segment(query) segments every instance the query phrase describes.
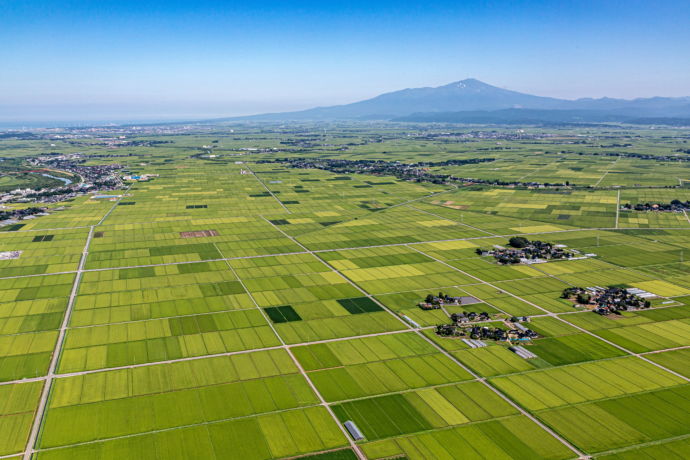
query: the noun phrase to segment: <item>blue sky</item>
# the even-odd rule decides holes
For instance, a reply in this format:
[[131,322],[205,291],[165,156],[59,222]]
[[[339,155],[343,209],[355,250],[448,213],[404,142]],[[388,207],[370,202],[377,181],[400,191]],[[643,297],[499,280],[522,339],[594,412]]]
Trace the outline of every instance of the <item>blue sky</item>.
[[405,87],[435,86],[470,77],[505,88],[553,97],[634,97],[690,95],[690,3],[686,1],[473,1],[425,2],[295,1],[291,2],[175,1],[52,1],[0,0],[0,120],[102,119],[203,117],[289,110],[351,102]]

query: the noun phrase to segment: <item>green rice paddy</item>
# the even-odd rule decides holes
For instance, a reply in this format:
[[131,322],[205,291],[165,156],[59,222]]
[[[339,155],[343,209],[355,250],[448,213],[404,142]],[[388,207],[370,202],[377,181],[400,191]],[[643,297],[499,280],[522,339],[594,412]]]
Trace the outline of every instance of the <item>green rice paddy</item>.
[[[48,460],[142,458],[156,460],[201,458],[350,460],[354,458],[467,459],[685,458],[690,435],[690,221],[685,213],[620,210],[620,204],[688,200],[689,162],[663,160],[689,141],[686,131],[579,128],[530,128],[525,139],[512,140],[513,131],[495,128],[501,142],[478,136],[474,129],[455,127],[461,137],[433,127],[346,125],[330,127],[324,143],[321,126],[199,126],[183,134],[131,135],[133,139],[165,139],[172,143],[108,149],[83,138],[51,140],[51,151],[81,153],[88,164],[119,162],[131,173],[159,175],[97,199],[87,195],[48,205],[49,214],[0,227],[0,277],[0,457]],[[431,166],[431,171],[488,180],[569,183],[574,187],[452,186],[387,177],[292,168],[272,160],[295,156],[413,162],[476,158],[488,155],[496,161],[456,166]],[[491,314],[490,327],[511,328],[507,320],[516,315],[539,336],[520,343],[537,357],[525,360],[500,341],[476,349],[459,339],[436,336],[434,327],[461,311]],[[613,286],[642,289],[650,294],[652,308],[603,317],[559,296],[566,286]],[[566,246],[581,258],[505,266],[476,250],[505,245],[515,234]],[[1,139],[2,156],[19,158],[44,152],[47,141]],[[472,303],[422,311],[418,302],[436,293],[475,298]],[[355,439],[344,423],[354,422],[364,438]],[[631,154],[659,155],[660,161],[640,158]],[[213,145],[214,158],[204,154],[203,145]],[[613,157],[612,138],[622,145]]]

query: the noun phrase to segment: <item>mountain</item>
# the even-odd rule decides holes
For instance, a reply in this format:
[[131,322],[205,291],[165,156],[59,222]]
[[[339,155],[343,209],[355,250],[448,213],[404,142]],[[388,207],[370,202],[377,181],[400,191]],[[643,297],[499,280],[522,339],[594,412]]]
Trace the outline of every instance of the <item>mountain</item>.
[[317,115],[323,117],[368,118],[379,116],[390,117],[407,115],[414,112],[430,112],[468,110],[494,110],[519,107],[542,108],[554,108],[559,106],[560,101],[556,99],[529,95],[492,86],[474,79],[465,80],[434,88],[428,87],[402,90],[384,94],[364,101],[338,106],[313,109],[301,112],[305,115]]
[[[222,121],[252,120],[261,121],[316,120],[378,120],[419,121],[432,120],[452,122],[452,119],[498,119],[518,123],[529,120],[552,119],[556,121],[581,122],[622,121],[639,118],[662,118],[667,117],[690,118],[690,97],[678,98],[667,98],[659,97],[629,100],[608,98],[568,100],[532,95],[495,87],[475,79],[466,79],[442,86],[407,89],[383,94],[370,99],[344,105],[321,107],[295,112],[266,114],[217,120]],[[561,113],[545,113],[557,110]]]

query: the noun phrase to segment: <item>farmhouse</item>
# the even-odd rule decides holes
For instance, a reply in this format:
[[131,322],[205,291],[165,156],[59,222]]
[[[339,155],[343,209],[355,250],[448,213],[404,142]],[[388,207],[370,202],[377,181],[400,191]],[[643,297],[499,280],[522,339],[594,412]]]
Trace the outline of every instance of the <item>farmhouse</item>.
[[461,326],[453,324],[447,324],[443,325],[438,325],[436,328],[437,335],[448,337],[469,337],[474,340],[485,339],[489,339],[499,341],[507,340],[508,336],[507,331],[498,327],[476,326],[465,325]]
[[514,329],[509,330],[507,334],[509,340],[514,341],[526,341],[538,337],[538,334],[534,331],[530,329],[519,323],[514,323]]
[[423,301],[418,304],[419,307],[424,310],[428,310],[439,309],[445,306],[454,306],[474,304],[480,302],[477,298],[470,296],[451,296],[440,291],[437,295],[429,294]]
[[530,321],[529,317],[525,316],[514,316],[510,318],[510,322],[515,323],[528,322]]
[[490,320],[489,314],[486,312],[482,312],[478,314],[474,312],[464,312],[460,314],[456,313],[451,314],[450,318],[453,324],[458,325],[464,324],[466,323],[479,321],[481,322]]

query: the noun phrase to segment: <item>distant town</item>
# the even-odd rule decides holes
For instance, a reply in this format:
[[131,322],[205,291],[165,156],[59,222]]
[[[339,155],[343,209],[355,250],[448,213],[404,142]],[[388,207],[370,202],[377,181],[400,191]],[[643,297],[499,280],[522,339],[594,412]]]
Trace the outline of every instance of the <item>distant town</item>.
[[497,179],[491,180],[485,179],[457,177],[451,174],[440,174],[432,172],[429,168],[444,166],[461,166],[495,161],[495,158],[475,158],[434,162],[422,162],[409,164],[380,160],[356,160],[309,158],[277,158],[279,159],[259,161],[259,163],[281,163],[286,164],[293,168],[306,169],[319,169],[340,174],[352,174],[356,173],[380,176],[393,176],[400,180],[419,182],[429,182],[437,184],[457,184],[472,185],[476,184],[498,186],[537,188],[552,187],[563,187],[572,185],[567,181],[561,183],[544,183],[529,181],[506,181]]

